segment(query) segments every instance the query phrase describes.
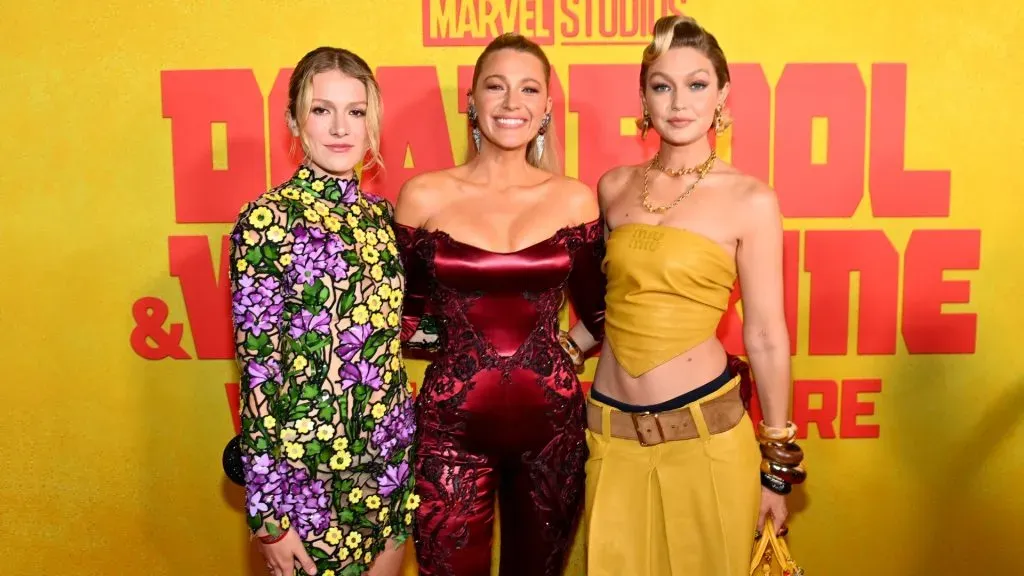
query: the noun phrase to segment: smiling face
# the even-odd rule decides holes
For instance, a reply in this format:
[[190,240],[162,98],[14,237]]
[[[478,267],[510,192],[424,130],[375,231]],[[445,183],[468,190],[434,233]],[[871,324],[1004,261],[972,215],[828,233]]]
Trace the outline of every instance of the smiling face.
[[476,109],[478,126],[484,138],[489,142],[505,150],[524,148],[537,136],[545,116],[550,112],[552,102],[548,94],[546,66],[538,57],[528,52],[511,49],[501,49],[486,55],[479,70],[470,101]]
[[712,126],[716,108],[724,103],[729,89],[728,83],[719,89],[719,82],[712,61],[699,50],[688,47],[671,48],[651,63],[647,71],[646,82],[641,95],[644,105],[650,116],[653,129],[657,131],[662,140],[675,145],[686,145],[705,137]]
[[310,97],[308,112],[301,123],[290,122],[293,135],[300,138],[305,152],[314,167],[327,174],[341,178],[350,178],[356,165],[363,159],[370,145],[367,127],[367,90],[362,82],[336,69],[318,73],[313,76],[309,87]]

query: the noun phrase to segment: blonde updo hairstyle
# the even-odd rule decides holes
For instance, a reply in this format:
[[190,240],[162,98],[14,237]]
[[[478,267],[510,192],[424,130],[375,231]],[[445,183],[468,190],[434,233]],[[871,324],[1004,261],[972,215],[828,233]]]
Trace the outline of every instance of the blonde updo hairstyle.
[[[685,47],[697,50],[711,61],[717,80],[717,86],[720,91],[731,81],[727,60],[715,36],[702,27],[692,17],[676,15],[662,17],[656,21],[653,32],[653,38],[649,45],[644,49],[639,78],[639,85],[641,94],[645,93],[647,78],[650,66],[663,55],[671,49]],[[722,113],[725,125],[729,124],[727,113],[724,109]],[[643,128],[644,117],[637,121],[638,127]]]

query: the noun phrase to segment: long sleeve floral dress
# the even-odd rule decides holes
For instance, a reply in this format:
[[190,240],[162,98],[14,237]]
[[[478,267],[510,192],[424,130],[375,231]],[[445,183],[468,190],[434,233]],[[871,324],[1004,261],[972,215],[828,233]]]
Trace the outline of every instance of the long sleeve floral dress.
[[389,538],[401,542],[408,536],[417,505],[409,454],[414,431],[413,403],[400,353],[400,328],[404,281],[391,222],[393,210],[387,201],[359,191],[358,181],[316,176],[311,168],[302,165],[290,180],[243,207],[231,234],[231,282],[236,351],[241,373],[242,455],[245,473],[248,526],[254,531],[269,525],[297,531],[322,576],[353,576],[366,571]]

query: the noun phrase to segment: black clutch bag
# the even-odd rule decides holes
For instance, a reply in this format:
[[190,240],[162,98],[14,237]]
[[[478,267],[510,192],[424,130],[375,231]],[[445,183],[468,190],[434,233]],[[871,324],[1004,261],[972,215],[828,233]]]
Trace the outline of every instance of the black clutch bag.
[[245,486],[245,478],[241,456],[241,435],[237,435],[228,442],[223,451],[222,458],[222,463],[223,469],[227,477],[234,483],[241,486]]

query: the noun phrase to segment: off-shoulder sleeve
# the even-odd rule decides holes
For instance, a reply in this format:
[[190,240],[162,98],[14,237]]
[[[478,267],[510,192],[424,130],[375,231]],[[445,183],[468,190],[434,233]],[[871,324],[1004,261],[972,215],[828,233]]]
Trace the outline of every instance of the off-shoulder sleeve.
[[410,357],[421,356],[428,357],[436,350],[438,342],[438,328],[436,319],[431,313],[431,290],[432,283],[429,263],[432,256],[432,250],[429,235],[425,230],[395,223],[395,229],[399,253],[405,273],[405,292],[403,302],[401,340]]
[[583,226],[581,241],[573,256],[573,262],[568,281],[569,295],[576,313],[595,341],[602,341],[604,334],[606,279],[602,269],[602,263],[605,253],[604,222],[602,218]]
[[280,447],[276,406],[283,387],[281,350],[280,345],[284,307],[284,279],[282,262],[291,257],[291,235],[287,230],[286,219],[271,202],[261,200],[245,205],[230,235],[231,272],[230,283],[236,359],[240,370],[241,453],[246,486],[246,510],[248,525],[254,532],[264,527],[270,530],[287,523],[279,507],[282,476],[288,474],[287,465],[279,461]]

